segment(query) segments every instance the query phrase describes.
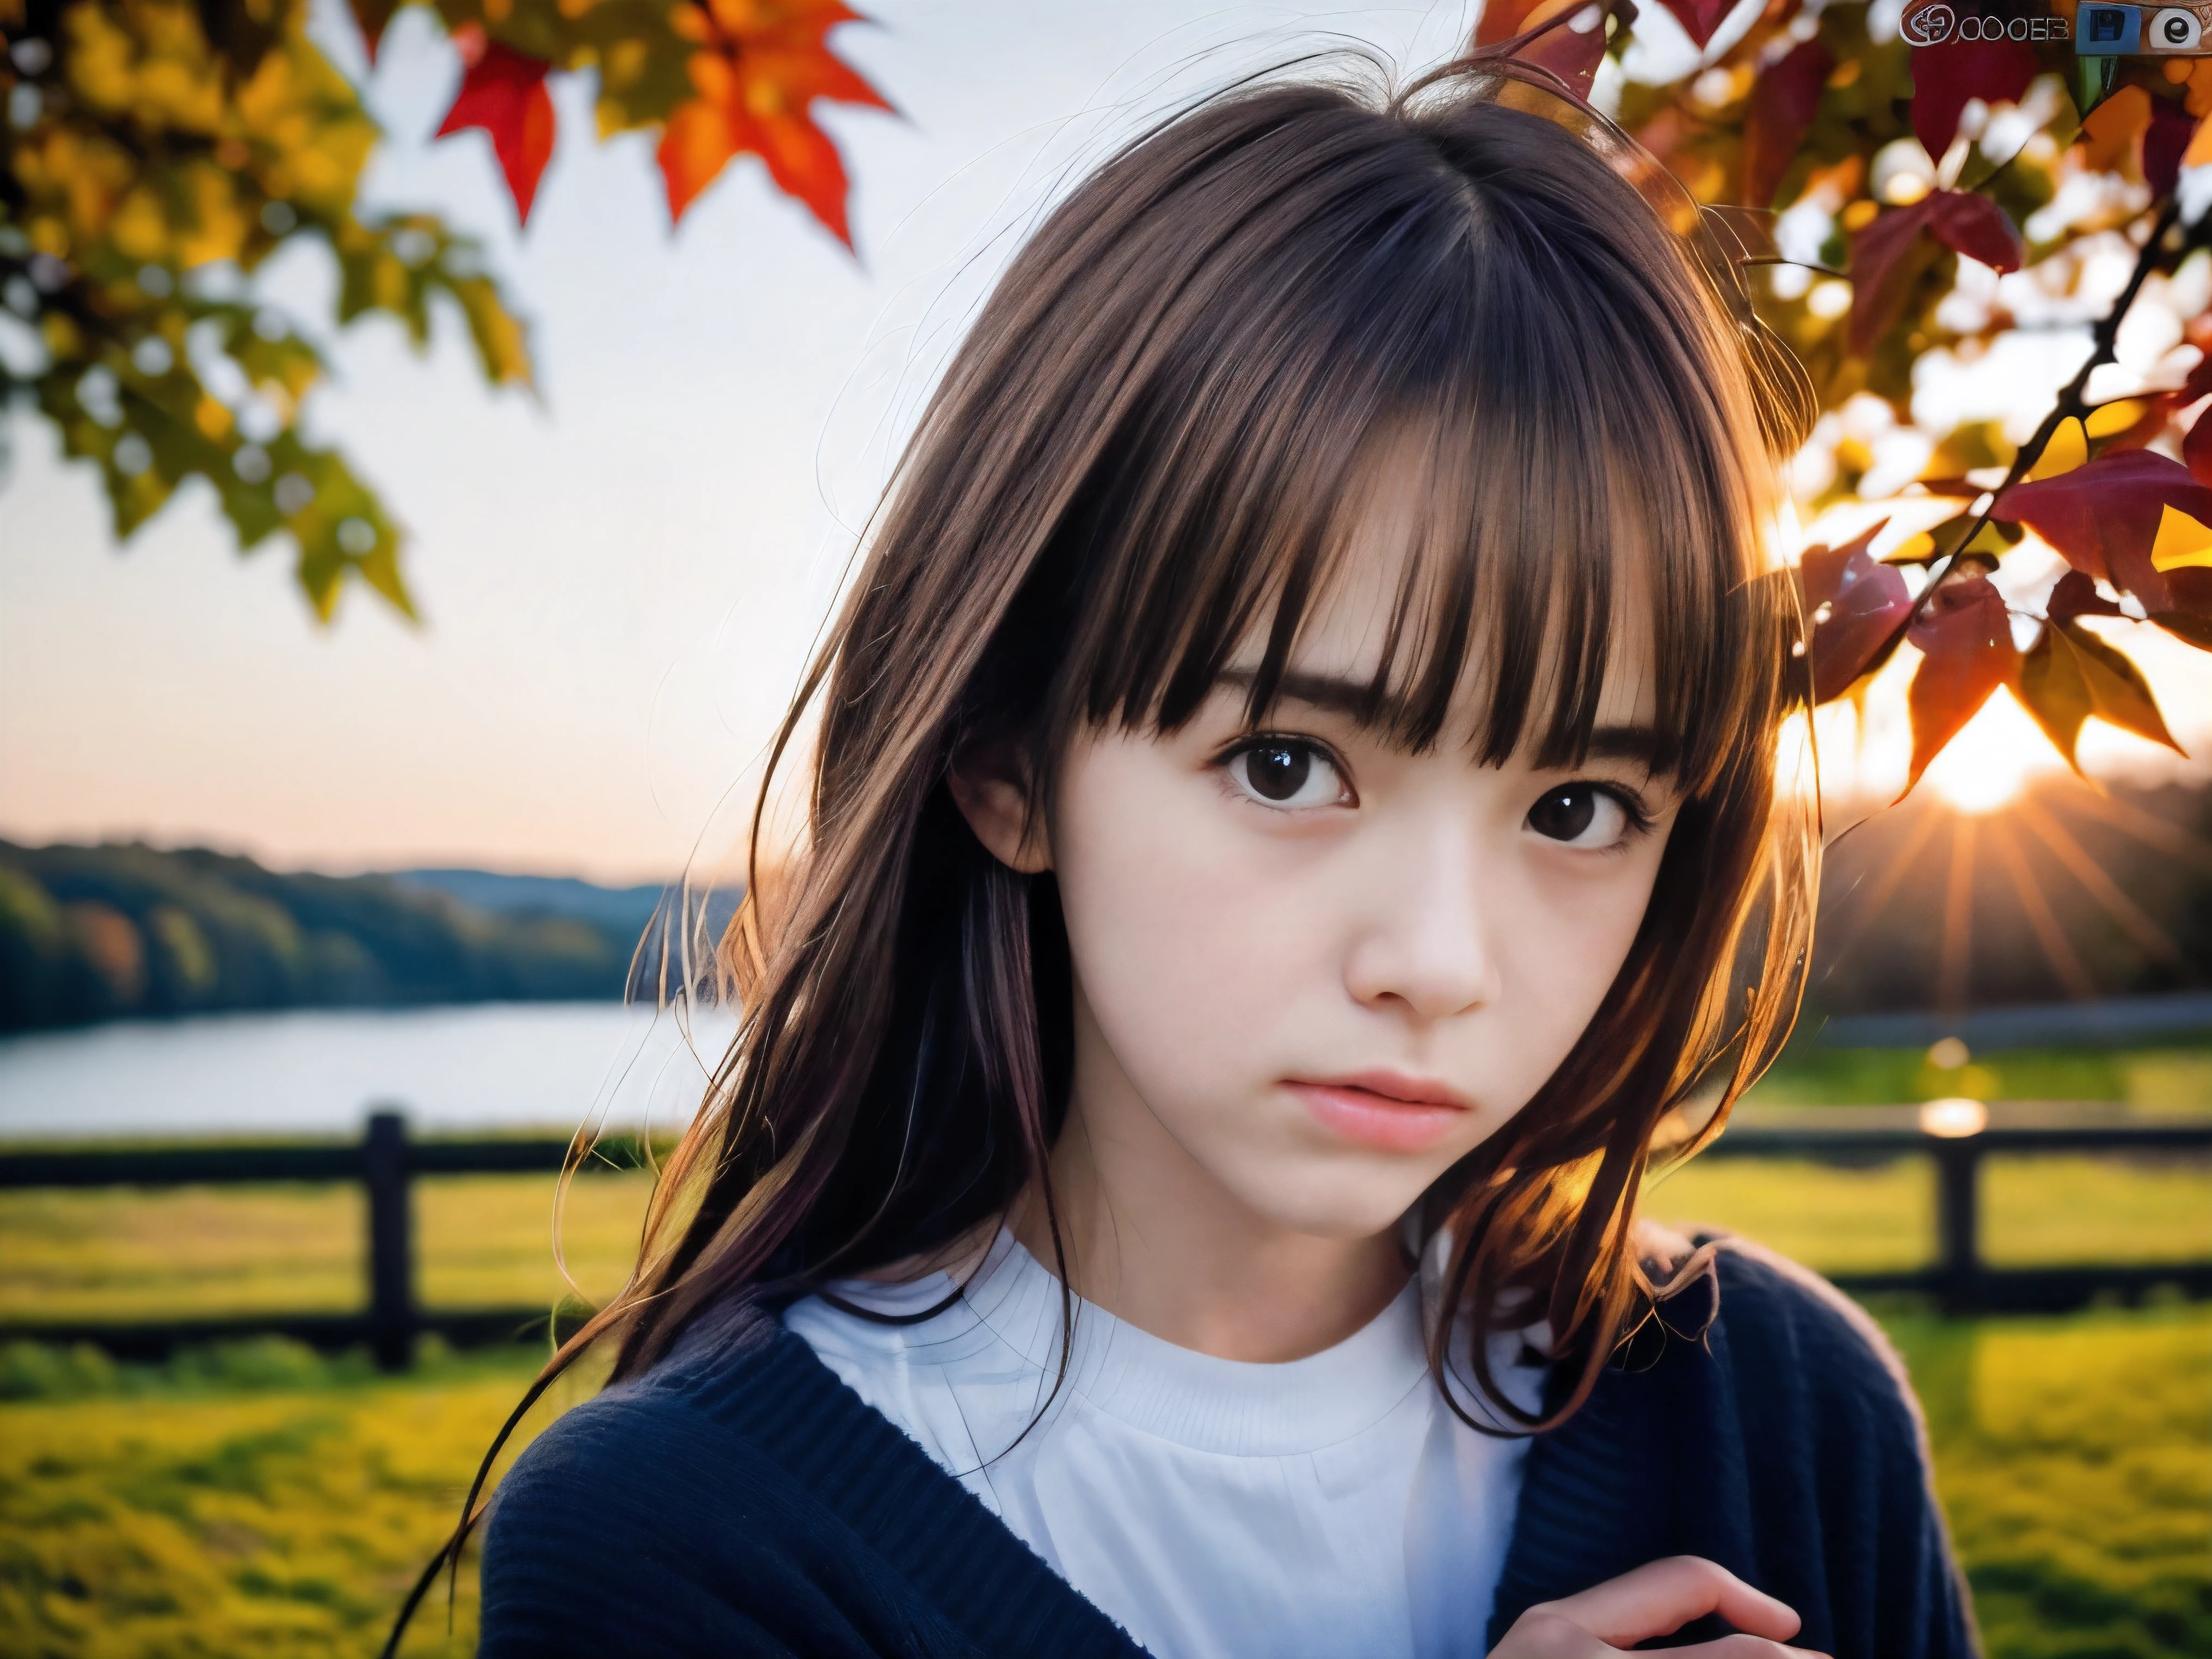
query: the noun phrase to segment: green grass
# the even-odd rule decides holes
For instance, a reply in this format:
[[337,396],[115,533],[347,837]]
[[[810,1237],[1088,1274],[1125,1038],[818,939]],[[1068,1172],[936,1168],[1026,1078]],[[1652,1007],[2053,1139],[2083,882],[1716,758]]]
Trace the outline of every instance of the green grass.
[[[0,1346],[0,1655],[70,1659],[372,1655],[398,1600],[448,1526],[476,1460],[535,1368],[534,1353],[434,1354],[401,1380],[267,1339],[190,1353],[161,1367],[117,1365],[96,1352]],[[2212,1307],[2166,1307],[2049,1320],[1954,1322],[1898,1311],[1888,1318],[1929,1409],[1942,1494],[1976,1592],[1992,1659],[2138,1659],[2212,1653]],[[289,1188],[0,1194],[0,1317],[109,1318],[360,1304],[362,1213],[347,1188]],[[1927,1259],[1933,1197],[1925,1164],[1909,1159],[1863,1170],[1737,1160],[1695,1163],[1656,1186],[1646,1206],[1662,1218],[1727,1224],[1832,1273],[1912,1267]],[[1996,1158],[1986,1167],[1986,1240],[1996,1261],[2212,1257],[2212,1163]],[[427,1299],[447,1306],[550,1304],[564,1291],[549,1249],[552,1182],[543,1177],[468,1177],[421,1183],[418,1236]],[[573,1268],[586,1291],[604,1296],[625,1272],[646,1191],[641,1176],[595,1174],[574,1184],[563,1231]],[[474,1644],[474,1593],[465,1576],[451,1640],[441,1615],[422,1620],[408,1653],[466,1655]]]
[[[376,1653],[396,1603],[448,1525],[477,1458],[534,1368],[534,1355],[437,1356],[406,1380],[376,1379],[359,1361],[323,1362],[289,1344],[240,1344],[155,1370],[0,1350],[0,1381],[20,1391],[33,1384],[58,1397],[0,1403],[0,1651],[45,1659],[350,1659]],[[1990,1659],[2183,1659],[2212,1649],[2212,1308],[2096,1312],[2063,1320],[1953,1322],[1903,1313],[1888,1320],[1928,1411],[1942,1498],[1976,1595]],[[441,1609],[422,1619],[404,1650],[410,1656],[467,1655],[475,1642],[475,1589],[465,1571],[451,1638]]]
[[1903,1317],[1889,1322],[1926,1408],[1936,1455],[1938,1487],[1972,1589],[1990,1659],[2175,1659],[2212,1653],[2212,1309],[2191,1307],[2090,1314],[2067,1320],[1968,1322]]
[[[1829,1274],[1907,1270],[1929,1263],[1933,1255],[1934,1184],[1930,1164],[1915,1157],[1865,1169],[1841,1169],[1768,1159],[1697,1160],[1660,1178],[1650,1190],[1644,1208],[1655,1217],[1677,1224],[1711,1224],[1742,1232]],[[1982,1248],[1985,1261],[2001,1267],[2102,1261],[2148,1262],[2212,1259],[2212,1161],[2172,1158],[2152,1164],[2083,1157],[1990,1157],[1984,1165]]]
[[[163,1373],[74,1377],[106,1395],[0,1405],[0,1651],[40,1659],[349,1659],[378,1652],[399,1600],[451,1526],[476,1462],[534,1369],[536,1357],[514,1351],[434,1360],[404,1380],[373,1379],[358,1363],[329,1365],[289,1344],[263,1342]],[[475,1588],[465,1573],[450,1638],[442,1607],[421,1619],[404,1651],[411,1656],[467,1655],[475,1646]],[[19,1350],[0,1366],[20,1383],[26,1358]]]
[[[242,1312],[341,1311],[360,1307],[364,1297],[365,1206],[357,1184],[28,1191],[0,1196],[0,1319],[21,1322],[205,1316]],[[551,1254],[551,1177],[426,1177],[415,1183],[419,1283],[424,1303],[434,1307],[551,1306],[568,1291]],[[620,1287],[635,1254],[649,1181],[641,1173],[592,1173],[570,1183],[562,1231],[570,1272],[588,1299],[603,1299]]]
[[1948,1070],[1930,1065],[1924,1049],[1826,1049],[1806,1043],[1795,1046],[1764,1076],[1747,1097],[1747,1104],[1810,1105],[1907,1103],[1963,1095],[1988,1100],[2062,1100],[2124,1103],[2145,1112],[2200,1114],[2212,1103],[2212,1045],[2141,1050],[2056,1049],[2002,1051],[1976,1055],[1967,1066]]

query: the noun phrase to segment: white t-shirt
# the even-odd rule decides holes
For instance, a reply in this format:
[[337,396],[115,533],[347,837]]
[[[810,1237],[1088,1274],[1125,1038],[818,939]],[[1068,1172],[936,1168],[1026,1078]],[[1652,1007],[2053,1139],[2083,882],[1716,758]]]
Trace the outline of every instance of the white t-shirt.
[[[1060,1574],[1158,1658],[1478,1659],[1515,1514],[1527,1439],[1483,1435],[1461,1421],[1442,1401],[1425,1360],[1422,1275],[1361,1331],[1325,1352],[1281,1364],[1228,1361],[1164,1342],[1079,1299],[1069,1373],[1042,1419],[1031,1425],[1059,1371],[1060,1282],[1003,1230],[961,1299],[928,1320],[904,1326],[874,1323],[811,1296],[787,1309],[784,1321],[863,1399],[902,1428]],[[884,1315],[917,1314],[951,1296],[954,1282],[941,1272],[902,1285],[845,1280],[830,1287],[841,1299]],[[1544,1376],[1514,1333],[1495,1339],[1492,1372],[1514,1403],[1533,1410]]]

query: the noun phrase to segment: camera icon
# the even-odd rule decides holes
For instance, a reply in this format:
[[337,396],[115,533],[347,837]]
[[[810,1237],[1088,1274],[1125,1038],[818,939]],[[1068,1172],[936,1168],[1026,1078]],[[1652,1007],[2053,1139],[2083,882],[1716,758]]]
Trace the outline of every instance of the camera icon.
[[2171,53],[2192,53],[2200,51],[2203,31],[2202,21],[2194,11],[2179,7],[2166,7],[2152,13],[2143,32],[2147,52]]

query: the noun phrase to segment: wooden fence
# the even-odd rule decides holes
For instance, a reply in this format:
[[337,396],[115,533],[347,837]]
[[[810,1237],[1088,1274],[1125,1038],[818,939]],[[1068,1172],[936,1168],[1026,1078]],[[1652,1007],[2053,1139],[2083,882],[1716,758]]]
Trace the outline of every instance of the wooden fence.
[[[411,1181],[422,1175],[555,1174],[570,1146],[567,1139],[413,1140],[399,1113],[374,1111],[359,1144],[0,1152],[0,1189],[246,1184],[276,1182],[360,1182],[367,1190],[367,1306],[352,1315],[264,1315],[151,1323],[0,1323],[0,1340],[96,1343],[125,1358],[154,1358],[182,1345],[251,1334],[280,1333],[329,1351],[366,1346],[384,1369],[404,1369],[419,1335],[434,1333],[460,1346],[541,1335],[556,1311],[546,1308],[437,1309],[421,1306],[415,1283]],[[1936,1257],[1929,1267],[1902,1272],[1832,1276],[1850,1293],[1915,1292],[1954,1312],[2058,1312],[2081,1306],[2101,1294],[2131,1299],[2156,1286],[2173,1286],[2190,1297],[2212,1296],[2212,1261],[2133,1264],[2087,1263],[1996,1268],[1980,1255],[1980,1168],[1990,1154],[2083,1153],[2136,1157],[2212,1152],[2212,1122],[1987,1128],[1964,1136],[1852,1124],[1837,1109],[1832,1127],[1813,1120],[1784,1127],[1741,1122],[1700,1157],[1785,1159],[1860,1165],[1912,1155],[1931,1158],[1936,1169]],[[635,1162],[643,1152],[634,1141],[602,1142],[601,1153]]]

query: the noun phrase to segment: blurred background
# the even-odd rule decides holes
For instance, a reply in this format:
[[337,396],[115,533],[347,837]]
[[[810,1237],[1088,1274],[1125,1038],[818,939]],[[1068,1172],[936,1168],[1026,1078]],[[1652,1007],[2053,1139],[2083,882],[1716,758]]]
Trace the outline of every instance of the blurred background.
[[[904,434],[990,278],[1072,173],[1184,97],[1301,52],[1357,49],[1399,70],[1441,58],[1476,27],[1477,9],[956,3],[792,7],[857,82],[818,78],[810,114],[851,184],[744,153],[684,200],[654,125],[608,123],[593,73],[496,78],[500,52],[433,14],[315,1],[301,27],[374,123],[353,208],[464,227],[527,338],[528,377],[493,362],[467,298],[361,314],[346,260],[266,210],[208,300],[320,354],[324,382],[212,472],[126,514],[129,494],[168,464],[15,395],[0,421],[0,1650],[41,1655],[368,1654],[453,1516],[478,1454],[544,1354],[547,1328],[621,1285],[651,1178],[640,1165],[688,1120],[730,1034],[726,1010],[665,1004],[664,953],[688,922],[711,935],[735,903],[760,760]],[[1736,1228],[1835,1277],[1882,1318],[1911,1366],[1994,1656],[2212,1653],[2212,655],[2125,623],[2172,744],[2106,717],[2080,728],[2077,772],[2011,691],[1984,702],[1899,805],[1915,744],[1908,647],[1814,721],[1831,844],[1810,999],[1794,1041],[1716,1148],[1646,1194],[1652,1214]],[[2110,180],[2028,236],[2068,248],[2065,280],[2003,294],[1997,349],[1914,347],[1909,389],[1838,393],[1795,469],[1804,541],[1890,553],[1936,522],[1913,480],[2005,463],[2076,368],[2135,257],[2124,227],[2147,207],[2145,114]],[[234,484],[288,443],[343,455],[376,501],[331,526],[349,578],[314,586],[309,518],[241,558]],[[1697,38],[1656,3],[1596,76],[1600,101],[1680,84],[1718,112],[1748,96],[1754,0]],[[2123,331],[2105,396],[2148,397],[2195,371],[2212,273],[2204,256],[2154,278]],[[1838,235],[1855,190],[1908,203],[1952,161],[1903,137],[1839,191],[1809,245]],[[1779,267],[1759,298],[1813,358],[1852,299]],[[35,46],[59,13],[0,3],[17,73],[10,143],[40,131]],[[2075,90],[2050,76],[2015,97],[1964,100],[1961,146],[2025,108],[2045,124]],[[2008,598],[2048,592],[2066,564],[2033,537],[2007,542]],[[1959,259],[1932,273],[1929,305],[1984,305],[2000,278]],[[474,1632],[465,1581],[455,1616],[423,1619],[408,1652],[468,1652]],[[1838,6],[1869,54],[1900,56],[1898,6]],[[556,1212],[554,1170],[580,1125],[607,1137]],[[14,384],[35,380],[35,348],[0,333]],[[31,240],[3,250],[46,289]]]

